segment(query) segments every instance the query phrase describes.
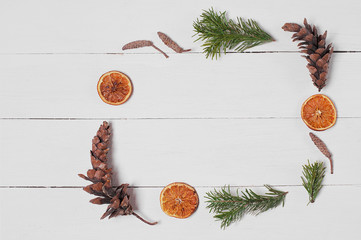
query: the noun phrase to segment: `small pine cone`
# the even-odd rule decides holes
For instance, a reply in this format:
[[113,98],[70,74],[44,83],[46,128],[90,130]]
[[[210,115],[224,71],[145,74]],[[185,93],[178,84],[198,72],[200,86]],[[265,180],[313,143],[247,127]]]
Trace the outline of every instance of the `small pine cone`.
[[326,47],[326,42],[327,30],[323,35],[318,35],[316,27],[308,24],[306,19],[304,19],[304,27],[294,23],[287,23],[281,28],[285,31],[295,32],[292,37],[294,41],[301,41],[298,45],[304,55],[308,62],[307,67],[309,70],[313,83],[318,89],[320,91],[325,85],[327,79],[327,75],[329,66],[329,61],[333,52],[332,44],[328,44]]
[[323,154],[327,157],[330,161],[331,174],[333,174],[333,163],[332,156],[325,143],[318,137],[314,134],[310,132],[309,135],[316,146],[321,152]]

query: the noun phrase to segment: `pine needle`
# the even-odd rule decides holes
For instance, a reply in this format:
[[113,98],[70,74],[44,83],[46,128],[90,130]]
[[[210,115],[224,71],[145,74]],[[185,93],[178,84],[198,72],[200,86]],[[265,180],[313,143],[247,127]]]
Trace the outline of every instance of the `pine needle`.
[[213,192],[207,192],[205,198],[209,200],[205,202],[208,203],[207,208],[209,208],[211,213],[215,213],[214,218],[219,221],[221,221],[221,228],[225,229],[227,227],[232,223],[241,220],[244,215],[247,214],[257,215],[261,213],[274,208],[278,206],[282,203],[284,206],[285,197],[288,192],[285,192],[273,189],[270,185],[264,185],[270,191],[264,195],[259,195],[254,192],[250,189],[246,189],[245,191],[241,191],[240,195],[237,190],[236,196],[231,194],[230,187],[224,187],[219,191],[215,189]]
[[307,165],[303,165],[303,176],[305,177],[301,177],[303,184],[309,195],[309,203],[314,203],[317,196],[322,187],[322,182],[325,175],[325,170],[324,163],[322,162],[316,162],[312,164],[311,165],[309,161]]
[[241,18],[237,18],[238,21],[228,20],[226,16],[226,12],[215,12],[212,7],[209,11],[204,10],[199,19],[193,22],[194,31],[196,32],[194,36],[199,36],[195,41],[204,41],[201,47],[204,47],[203,51],[206,55],[206,58],[211,57],[212,59],[220,56],[222,51],[226,54],[227,49],[242,52],[250,48],[264,43],[273,41],[272,37],[266,32],[260,28],[257,22],[251,19],[245,20]]

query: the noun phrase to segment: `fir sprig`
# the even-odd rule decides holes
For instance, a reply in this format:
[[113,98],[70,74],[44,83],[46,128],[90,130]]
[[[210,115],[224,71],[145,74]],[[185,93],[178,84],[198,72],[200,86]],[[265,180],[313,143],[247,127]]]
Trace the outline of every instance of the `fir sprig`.
[[285,192],[273,189],[270,185],[264,185],[270,191],[264,195],[259,195],[254,192],[250,189],[246,189],[245,191],[241,191],[241,194],[239,194],[238,189],[236,195],[232,195],[229,187],[224,187],[219,191],[215,189],[211,192],[207,192],[205,197],[208,203],[207,208],[209,208],[211,213],[215,213],[214,218],[217,220],[221,221],[221,228],[226,228],[232,223],[240,220],[244,215],[248,213],[253,215],[257,215],[261,213],[276,207],[280,205],[280,204],[284,205],[285,197],[288,192]]
[[322,182],[325,175],[325,169],[323,162],[317,162],[310,164],[309,160],[307,165],[303,165],[303,176],[305,177],[301,177],[303,184],[309,195],[309,203],[314,203],[317,196],[322,187]]
[[273,41],[272,37],[266,32],[260,28],[257,22],[251,19],[245,20],[238,17],[236,21],[228,20],[226,16],[226,12],[217,12],[212,8],[207,11],[205,9],[198,20],[194,21],[193,26],[196,33],[194,36],[199,36],[195,41],[201,40],[205,42],[201,46],[204,47],[203,51],[206,55],[206,57],[216,58],[220,56],[222,51],[226,53],[227,49],[234,50],[238,52],[242,52],[252,47],[268,42]]

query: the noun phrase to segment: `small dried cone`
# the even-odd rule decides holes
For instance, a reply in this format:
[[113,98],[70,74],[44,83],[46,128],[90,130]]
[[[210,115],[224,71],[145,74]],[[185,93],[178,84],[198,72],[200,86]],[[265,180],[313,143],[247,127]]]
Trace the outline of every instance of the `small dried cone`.
[[333,174],[334,170],[333,169],[333,163],[332,156],[325,143],[318,137],[314,134],[310,132],[309,135],[311,139],[319,150],[329,159],[330,163],[331,174]]
[[294,23],[287,23],[281,28],[285,31],[294,32],[296,33],[292,35],[293,41],[301,41],[298,45],[304,55],[308,62],[307,67],[310,73],[313,83],[318,89],[320,91],[325,85],[327,79],[327,75],[329,66],[329,61],[333,52],[332,44],[328,44],[326,47],[326,42],[327,30],[323,35],[318,35],[316,27],[308,24],[306,19],[304,19],[304,27]]
[[108,217],[110,218],[122,215],[133,215],[135,216],[144,222],[151,225],[157,224],[157,222],[152,223],[145,220],[134,212],[129,200],[130,196],[127,192],[128,184],[123,184],[114,189],[111,181],[112,169],[108,167],[108,160],[107,155],[109,148],[111,132],[109,125],[105,120],[97,132],[92,141],[92,150],[90,151],[92,168],[88,170],[86,176],[82,174],[77,174],[82,178],[93,183],[83,188],[83,190],[91,194],[99,196],[89,201],[94,204],[109,204],[106,211],[102,216],[101,219]]

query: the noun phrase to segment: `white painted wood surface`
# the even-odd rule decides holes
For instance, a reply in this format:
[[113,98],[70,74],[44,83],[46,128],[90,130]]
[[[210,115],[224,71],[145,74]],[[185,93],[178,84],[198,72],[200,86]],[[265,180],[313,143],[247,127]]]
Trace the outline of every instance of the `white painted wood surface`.
[[[208,213],[205,203],[201,201],[197,212],[188,219],[180,219],[170,218],[161,211],[159,204],[159,195],[162,188],[136,189],[133,192],[136,197],[135,202],[138,213],[160,223],[155,226],[148,226],[132,216],[119,217],[109,220],[98,220],[104,210],[104,206],[98,206],[87,203],[90,195],[77,189],[0,189],[1,195],[12,201],[1,198],[3,236],[7,239],[52,239],[57,240],[68,239],[122,238],[135,239],[202,239],[206,238],[215,239],[239,239],[240,237],[248,239],[290,239],[301,240],[309,238],[314,239],[357,239],[359,224],[359,201],[349,201],[345,205],[345,199],[338,196],[360,196],[361,190],[360,186],[325,187],[322,191],[315,204],[306,206],[307,196],[302,187],[288,187],[278,188],[281,190],[290,191],[284,206],[256,216],[246,215],[242,222],[235,223],[225,230],[221,230],[218,223],[213,220],[212,215]],[[198,188],[198,193],[202,196],[212,188]],[[255,188],[256,193],[264,193],[263,189]]]
[[[290,41],[290,33],[284,32],[281,28],[285,22],[302,22],[305,17],[312,23],[317,24],[321,31],[328,30],[328,39],[334,43],[337,50],[348,51],[361,51],[361,42],[357,40],[360,35],[359,20],[360,5],[358,0],[330,1],[324,0],[314,1],[310,0],[300,1],[277,0],[273,1],[262,0],[245,2],[236,2],[232,0],[202,0],[194,1],[190,0],[178,1],[152,0],[151,2],[143,0],[135,0],[131,1],[119,0],[90,1],[86,0],[73,1],[69,0],[59,1],[35,0],[30,1],[16,0],[1,0],[0,19],[2,30],[2,37],[0,41],[0,52],[7,53],[119,53],[123,45],[128,42],[140,39],[149,39],[167,51],[172,52],[162,45],[156,34],[157,31],[163,31],[179,42],[183,47],[191,47],[197,52],[201,51],[200,43],[194,44],[191,37],[194,33],[192,26],[193,22],[201,13],[203,9],[208,9],[213,6],[217,10],[228,11],[231,18],[239,16],[256,19],[277,41],[274,43],[260,46],[251,50],[295,51],[295,44]],[[134,50],[134,53],[154,52],[154,49]]]
[[[219,186],[224,184],[241,185],[261,185],[265,183],[280,185],[300,185],[301,165],[310,160],[324,160],[327,166],[329,164],[308,137],[309,130],[300,119],[189,119],[153,120],[112,120],[113,138],[112,156],[114,168],[118,174],[115,178],[122,182],[126,181],[137,186],[163,186],[173,181],[184,181],[196,186]],[[3,120],[1,125],[2,139],[2,146],[6,145],[7,149],[2,153],[4,169],[10,169],[1,174],[2,185],[29,186],[78,186],[87,183],[76,174],[84,172],[90,167],[89,153],[90,143],[101,122],[97,120]],[[361,184],[359,176],[361,168],[357,157],[361,140],[361,135],[355,133],[361,131],[361,120],[352,118],[338,119],[337,126],[317,135],[321,136],[332,150],[335,161],[335,174],[326,176],[325,183],[332,184]],[[356,132],[350,132],[350,125]],[[20,145],[22,150],[18,151]]]
[[[0,23],[2,35],[0,39],[0,150],[1,154],[0,195],[0,239],[97,239],[101,238],[156,239],[240,239],[356,239],[358,235],[361,193],[361,163],[358,150],[361,144],[361,85],[359,69],[361,62],[361,28],[359,28],[361,4],[357,1],[288,1],[284,0],[243,2],[235,1],[176,1],[154,0],[122,1],[118,0],[100,1],[4,1],[0,2]],[[333,56],[329,82],[322,92],[334,100],[339,117],[334,127],[318,134],[328,145],[334,156],[335,174],[325,176],[325,186],[315,203],[307,206],[307,194],[300,183],[301,167],[308,159],[328,162],[308,138],[309,130],[299,117],[300,106],[305,99],[318,91],[312,84],[305,65],[290,36],[280,28],[286,22],[301,22],[305,16],[322,30],[328,29],[328,40],[334,43],[336,52]],[[114,181],[131,183],[135,207],[142,216],[161,222],[156,226],[147,226],[131,216],[99,221],[99,217],[106,207],[87,203],[91,196],[80,189],[86,182],[76,175],[90,168],[89,151],[92,137],[103,120],[109,120],[113,128],[112,164],[117,173]],[[245,54],[230,53],[215,62],[205,58],[199,43],[194,43],[192,23],[203,10],[213,7],[218,10],[228,10],[230,16],[253,17],[278,41],[251,49]],[[285,206],[257,216],[247,216],[240,222],[223,231],[206,208],[203,197],[208,190],[227,184],[240,187],[254,187],[256,192],[264,192],[263,184],[271,184],[289,192]],[[201,201],[197,211],[190,219],[180,220],[167,217],[159,208],[159,194],[163,186],[173,181],[184,181],[196,187]],[[112,69],[121,70],[130,76],[134,85],[134,94],[126,104],[117,107],[105,105],[98,97],[95,86],[101,74]],[[123,44],[137,39],[149,39],[169,54],[169,59],[147,48],[124,52],[120,50]],[[188,53],[175,54],[165,47],[155,34],[158,30],[168,34],[182,46],[194,50]]]
[[[4,118],[95,118],[99,119],[112,118],[239,118],[299,117],[301,104],[311,95],[318,92],[313,85],[306,66],[306,60],[300,57],[300,53],[269,53],[267,54],[229,54],[219,61],[206,60],[202,54],[179,54],[166,59],[159,54],[142,55],[70,55],[0,55],[2,64],[1,79],[4,79],[0,93],[0,116]],[[361,64],[361,54],[334,54],[329,84],[322,92],[330,96],[337,106],[339,117],[361,117],[361,101],[354,101],[359,93],[358,85],[360,81],[359,74],[356,70]],[[105,72],[114,69],[121,70],[130,76],[134,85],[134,93],[129,101],[120,107],[105,105],[100,99],[96,90],[96,85],[100,76]]]

